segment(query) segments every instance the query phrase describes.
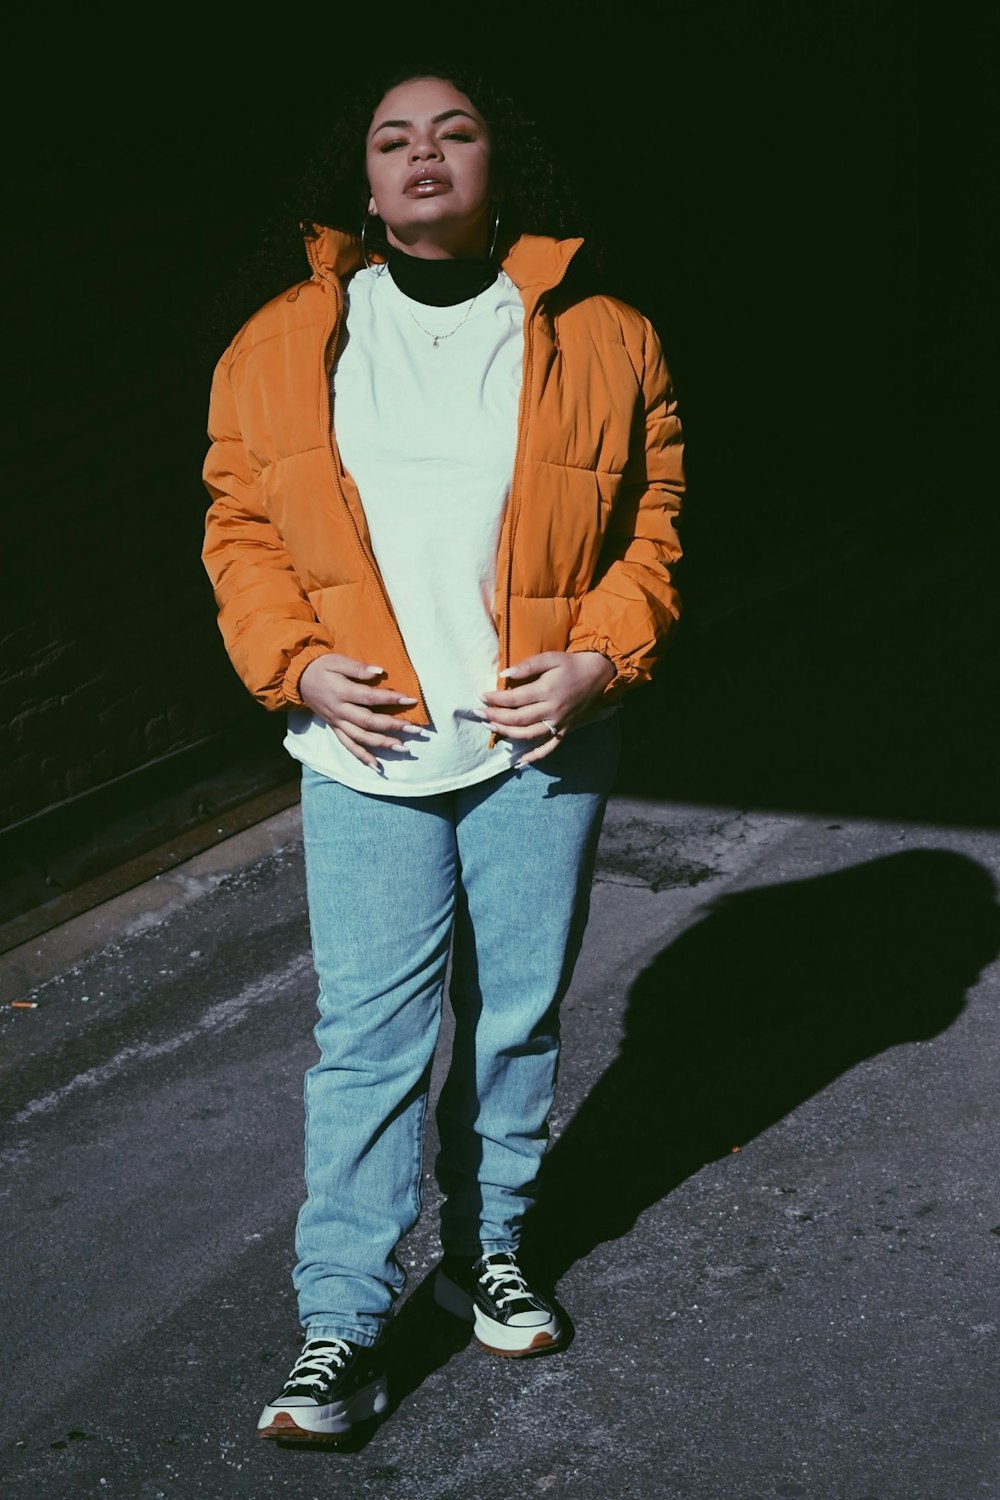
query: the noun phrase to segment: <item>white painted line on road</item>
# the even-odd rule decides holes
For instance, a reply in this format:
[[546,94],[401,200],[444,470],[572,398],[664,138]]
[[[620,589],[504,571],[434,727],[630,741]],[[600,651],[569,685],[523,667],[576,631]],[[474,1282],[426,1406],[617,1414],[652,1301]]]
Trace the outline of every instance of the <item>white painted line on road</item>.
[[210,1007],[195,1026],[161,1042],[141,1043],[123,1048],[104,1063],[78,1074],[61,1087],[28,1102],[10,1122],[16,1125],[29,1123],[37,1117],[51,1112],[82,1089],[96,1088],[108,1082],[134,1063],[145,1063],[175,1052],[210,1033],[218,1033],[239,1024],[250,1009],[274,996],[276,991],[305,977],[312,969],[311,957],[304,955],[296,959],[283,970],[243,990],[239,995]]

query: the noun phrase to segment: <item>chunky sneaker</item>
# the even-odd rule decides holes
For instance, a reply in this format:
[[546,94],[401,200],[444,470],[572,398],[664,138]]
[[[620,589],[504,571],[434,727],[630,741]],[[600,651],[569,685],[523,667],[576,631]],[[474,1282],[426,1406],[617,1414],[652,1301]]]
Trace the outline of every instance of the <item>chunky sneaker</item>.
[[308,1338],[279,1396],[264,1408],[257,1426],[258,1436],[263,1438],[330,1441],[346,1436],[354,1424],[383,1412],[389,1406],[386,1378],[371,1350],[337,1338]]
[[475,1335],[481,1346],[491,1353],[506,1357],[520,1357],[554,1350],[562,1344],[563,1334],[555,1312],[549,1303],[528,1285],[513,1252],[486,1253],[475,1261],[446,1254],[437,1273],[434,1296],[437,1304],[457,1316],[473,1322]]

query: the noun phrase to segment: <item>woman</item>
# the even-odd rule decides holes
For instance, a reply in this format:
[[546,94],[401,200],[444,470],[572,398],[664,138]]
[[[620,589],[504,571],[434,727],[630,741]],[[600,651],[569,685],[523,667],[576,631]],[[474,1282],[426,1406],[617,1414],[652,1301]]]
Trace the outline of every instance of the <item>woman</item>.
[[495,1354],[515,1357],[557,1350],[563,1336],[555,1310],[517,1264],[518,1239],[544,1149],[558,1053],[558,1012],[581,940],[600,822],[617,763],[616,697],[647,676],[678,607],[666,566],[680,555],[673,524],[682,489],[679,424],[659,346],[646,320],[619,301],[573,292],[572,265],[582,241],[539,234],[538,185],[517,163],[539,160],[529,128],[450,69],[411,69],[374,94],[356,150],[364,228],[308,226],[310,278],[266,304],[240,331],[218,365],[212,389],[205,563],[215,588],[226,647],[247,686],[266,707],[290,711],[286,748],[302,762],[302,808],[312,946],[319,982],[318,1061],[306,1075],[306,1201],[298,1218],[295,1280],[306,1341],[282,1391],[263,1408],[260,1436],[334,1439],[388,1405],[379,1341],[404,1282],[395,1247],[418,1216],[423,1116],[449,951],[456,1037],[439,1107],[442,1260],[434,1292],[443,1309],[473,1322],[478,1342]]

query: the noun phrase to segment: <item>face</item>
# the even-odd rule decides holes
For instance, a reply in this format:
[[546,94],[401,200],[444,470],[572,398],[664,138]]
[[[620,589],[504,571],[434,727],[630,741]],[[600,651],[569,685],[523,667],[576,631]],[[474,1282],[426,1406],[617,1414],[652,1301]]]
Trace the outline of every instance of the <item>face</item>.
[[491,146],[488,128],[471,101],[448,80],[418,77],[389,90],[376,110],[367,136],[366,163],[371,196],[368,210],[383,219],[390,244],[413,255],[434,258],[483,255],[485,249],[491,200]]

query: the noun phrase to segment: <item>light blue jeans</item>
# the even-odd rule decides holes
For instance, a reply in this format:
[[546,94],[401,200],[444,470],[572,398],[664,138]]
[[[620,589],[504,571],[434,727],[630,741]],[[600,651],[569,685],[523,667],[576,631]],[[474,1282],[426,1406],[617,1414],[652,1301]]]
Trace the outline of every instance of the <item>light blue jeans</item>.
[[294,1276],[302,1322],[312,1336],[334,1336],[372,1345],[405,1283],[395,1247],[419,1215],[424,1114],[449,952],[453,955],[449,993],[456,1020],[455,1043],[437,1111],[441,1147],[436,1172],[444,1195],[440,1236],[446,1251],[468,1254],[515,1248],[545,1147],[559,1051],[558,1011],[572,974],[584,929],[601,818],[618,765],[618,715],[575,731],[544,761],[451,793],[401,798],[363,794],[303,768],[302,808],[313,957],[319,980],[318,1062],[305,1075],[307,1199],[298,1218]]

